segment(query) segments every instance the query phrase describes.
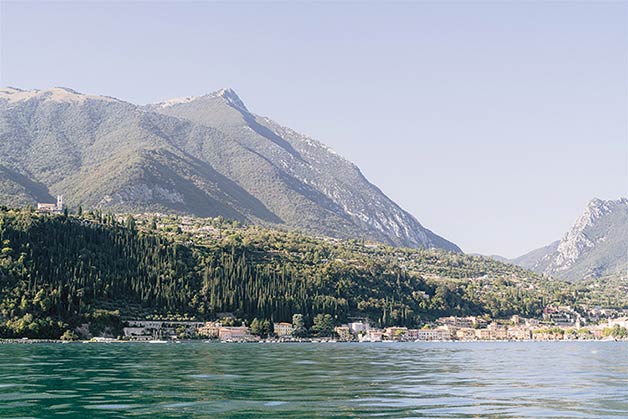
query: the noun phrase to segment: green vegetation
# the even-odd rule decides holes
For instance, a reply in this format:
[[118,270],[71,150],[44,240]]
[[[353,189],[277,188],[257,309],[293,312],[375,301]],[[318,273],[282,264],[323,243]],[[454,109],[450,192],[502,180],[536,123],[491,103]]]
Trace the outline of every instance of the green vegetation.
[[[484,258],[434,250],[403,249],[353,240],[337,240],[238,224],[218,217],[209,219],[169,216],[116,217],[110,214],[83,211],[82,215],[40,215],[27,211],[2,208],[0,215],[0,336],[56,338],[85,324],[92,335],[119,335],[125,318],[166,318],[212,320],[229,313],[250,323],[256,319],[256,334],[267,335],[271,321],[293,321],[297,327],[296,335],[309,326],[322,337],[328,335],[334,324],[358,317],[367,317],[380,326],[415,326],[442,315],[485,315],[497,318],[513,315],[538,316],[547,303],[578,304],[585,296],[588,304],[605,298],[566,283],[551,281],[523,269]],[[613,299],[625,307],[626,301]]]
[[73,331],[69,330],[66,330],[62,336],[61,335],[60,340],[65,341],[74,341],[79,340],[79,336]]
[[313,323],[312,330],[316,336],[327,337],[332,335],[334,331],[334,320],[332,316],[328,314],[318,314],[313,318]]
[[270,321],[266,320],[259,320],[255,317],[250,324],[250,330],[251,334],[259,336],[263,338],[267,337],[273,333],[273,325]]
[[307,336],[308,332],[306,328],[305,327],[304,319],[302,314],[294,314],[292,318],[292,324],[294,329],[292,335],[295,337],[301,338]]
[[602,334],[605,337],[626,338],[628,337],[628,331],[627,329],[616,324],[611,329],[611,327],[603,329]]

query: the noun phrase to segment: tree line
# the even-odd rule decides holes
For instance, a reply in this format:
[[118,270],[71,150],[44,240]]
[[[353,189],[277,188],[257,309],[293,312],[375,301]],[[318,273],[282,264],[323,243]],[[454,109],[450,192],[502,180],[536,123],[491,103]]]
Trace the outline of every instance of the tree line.
[[[67,330],[95,321],[96,313],[118,312],[122,318],[177,316],[200,320],[213,320],[228,312],[247,321],[257,320],[256,327],[264,328],[264,322],[292,321],[294,314],[301,314],[306,323],[312,324],[317,315],[328,315],[336,324],[355,318],[367,318],[381,326],[413,326],[442,315],[489,315],[496,317],[514,314],[539,315],[547,296],[506,283],[494,282],[490,292],[477,282],[427,279],[402,267],[391,258],[375,258],[364,265],[327,261],[328,251],[316,239],[281,233],[282,241],[271,250],[252,239],[207,240],[201,243],[180,240],[157,229],[155,220],[151,220],[148,228],[138,228],[135,218],[129,216],[120,221],[115,215],[92,211],[80,214],[42,215],[30,211],[0,208],[0,337],[20,336],[57,338]],[[295,248],[313,260],[294,259]],[[182,234],[180,228],[172,234]]]

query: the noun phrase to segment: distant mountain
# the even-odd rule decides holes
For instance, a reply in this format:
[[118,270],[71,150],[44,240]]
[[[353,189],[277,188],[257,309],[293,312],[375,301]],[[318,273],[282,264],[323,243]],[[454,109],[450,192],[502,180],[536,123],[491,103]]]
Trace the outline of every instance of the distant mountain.
[[622,198],[618,200],[606,200],[594,199],[588,204],[583,213],[562,239],[542,248],[535,250],[510,261],[513,263],[540,273],[546,274],[573,281],[589,278],[595,278],[625,270],[628,266],[628,199]]
[[65,88],[26,91],[14,88],[0,89],[0,203],[17,206],[53,200],[53,195],[63,194],[68,205],[124,212],[170,212],[203,216],[222,216],[248,223],[281,226],[329,236],[363,238],[401,246],[439,248],[459,252],[459,247],[427,229],[367,180],[356,166],[319,142],[251,112],[233,90],[225,89],[204,96],[175,99],[148,106],[139,106],[110,97],[87,95]]

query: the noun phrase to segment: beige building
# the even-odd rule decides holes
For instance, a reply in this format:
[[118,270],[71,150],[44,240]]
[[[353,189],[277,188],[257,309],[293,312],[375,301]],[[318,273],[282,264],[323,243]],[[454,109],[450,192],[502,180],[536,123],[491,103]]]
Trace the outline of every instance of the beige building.
[[253,340],[253,336],[249,335],[249,330],[245,325],[240,327],[220,327],[218,332],[218,336],[221,341],[244,340]]
[[342,326],[338,326],[334,328],[334,332],[338,335],[339,340],[344,341],[349,341],[353,340],[353,336],[350,329],[348,325],[344,325]]
[[456,335],[457,339],[462,340],[475,340],[476,338],[476,329],[470,328],[461,328],[456,331]]
[[220,322],[206,322],[205,324],[197,329],[197,333],[199,336],[203,336],[211,338],[217,338],[219,334],[219,330],[221,326],[222,326]]
[[508,329],[504,326],[502,326],[496,323],[492,323],[486,328],[489,330],[491,339],[503,340],[508,339]]
[[525,327],[517,326],[519,327],[509,327],[507,331],[507,333],[508,339],[519,340],[523,340],[530,339],[531,337],[531,333],[529,328]]
[[291,337],[294,330],[294,326],[290,323],[284,322],[280,322],[278,323],[274,323],[274,334],[278,337],[282,338]]
[[490,340],[492,336],[491,331],[491,330],[490,330],[486,328],[482,329],[476,329],[475,332],[475,336],[477,339],[484,340]]

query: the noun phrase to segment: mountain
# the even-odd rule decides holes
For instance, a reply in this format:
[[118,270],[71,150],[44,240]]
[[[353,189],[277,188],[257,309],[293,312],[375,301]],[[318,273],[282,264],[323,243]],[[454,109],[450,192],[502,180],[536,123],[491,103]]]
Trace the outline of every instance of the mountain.
[[204,96],[175,99],[147,106],[139,106],[110,97],[87,95],[65,88],[26,91],[14,88],[0,89],[0,203],[17,206],[52,200],[53,195],[62,194],[70,207],[101,208],[119,212],[158,212],[188,214],[205,217],[219,215],[245,223],[279,226],[327,236],[363,238],[398,246],[437,248],[460,252],[457,246],[425,228],[411,215],[402,209],[366,179],[357,167],[321,143],[251,112],[232,89],[224,89]]
[[574,281],[589,278],[597,278],[605,275],[618,273],[628,267],[628,199],[624,198],[616,200],[601,200],[596,198],[589,202],[583,213],[561,240],[557,241],[512,260],[511,262],[534,271]]

